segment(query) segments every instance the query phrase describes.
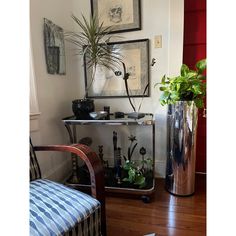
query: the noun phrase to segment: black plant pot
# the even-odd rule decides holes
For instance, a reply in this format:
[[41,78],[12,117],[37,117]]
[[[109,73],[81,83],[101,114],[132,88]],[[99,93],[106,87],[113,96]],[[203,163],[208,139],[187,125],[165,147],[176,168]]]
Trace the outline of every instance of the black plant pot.
[[73,112],[76,117],[76,119],[84,120],[88,120],[91,119],[89,113],[95,111],[94,100],[90,99],[77,99],[72,101],[72,108]]

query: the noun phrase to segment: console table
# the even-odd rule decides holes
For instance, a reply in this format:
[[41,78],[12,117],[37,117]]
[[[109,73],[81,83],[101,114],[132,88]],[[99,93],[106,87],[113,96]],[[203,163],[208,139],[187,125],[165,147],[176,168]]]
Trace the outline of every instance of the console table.
[[[125,183],[118,183],[110,177],[114,175],[114,167],[105,168],[105,172],[106,184],[105,188],[106,192],[112,193],[125,194],[129,194],[140,195],[144,201],[149,201],[149,197],[155,190],[155,180],[154,176],[155,158],[155,124],[152,113],[146,113],[144,118],[136,119],[128,118],[128,114],[125,114],[124,118],[115,118],[114,114],[110,114],[109,119],[93,120],[95,119],[87,120],[79,120],[74,116],[67,117],[62,120],[68,132],[71,144],[78,143],[78,133],[80,126],[94,126],[102,128],[105,126],[112,126],[116,128],[124,126],[128,128],[134,126],[145,128],[149,128],[148,135],[149,133],[151,142],[146,147],[152,155],[152,172],[150,177],[147,182],[147,184],[144,188],[140,188],[137,186],[133,186],[129,184]],[[77,160],[76,156],[72,156],[72,176],[69,185],[75,186],[83,186],[85,187],[91,184],[87,182],[86,177],[81,177],[81,170],[77,164]],[[138,139],[145,138],[147,137],[138,137]]]

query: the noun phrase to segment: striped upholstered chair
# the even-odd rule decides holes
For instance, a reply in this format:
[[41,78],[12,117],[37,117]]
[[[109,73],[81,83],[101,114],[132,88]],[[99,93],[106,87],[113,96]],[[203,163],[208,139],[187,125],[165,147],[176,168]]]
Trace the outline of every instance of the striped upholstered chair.
[[[105,212],[104,181],[104,174],[102,165],[100,160],[95,153],[90,150],[87,146],[81,144],[69,146],[65,145],[33,146],[30,140],[30,235],[33,236],[55,236],[59,235],[74,236],[95,236],[106,235]],[[58,151],[74,153],[75,154],[85,161],[90,173],[91,183],[91,190],[92,196],[66,186],[46,179],[42,179],[40,170],[35,151]]]

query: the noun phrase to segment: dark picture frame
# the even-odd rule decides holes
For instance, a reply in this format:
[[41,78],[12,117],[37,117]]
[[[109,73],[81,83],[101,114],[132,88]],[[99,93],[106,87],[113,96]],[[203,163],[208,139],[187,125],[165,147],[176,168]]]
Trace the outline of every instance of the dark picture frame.
[[63,29],[55,24],[51,21],[45,18],[44,19],[44,39],[45,55],[46,59],[47,71],[50,74],[54,74],[65,75],[66,73],[65,52],[64,40],[64,36]]
[[[109,43],[108,46],[118,51],[126,67],[126,71],[130,74],[128,81],[128,85],[129,89],[130,97],[146,97],[150,96],[149,93],[149,39],[137,39],[139,40],[134,40],[115,42]],[[124,73],[124,68],[121,62],[114,70],[110,70],[101,65],[97,67],[95,76],[93,82],[92,81],[93,68],[88,66],[87,65],[86,53],[84,56],[84,64],[85,86],[88,90],[86,94],[86,98],[118,98],[127,97],[127,93],[125,88]]]
[[92,14],[97,14],[99,20],[99,24],[103,23],[104,28],[105,27],[110,26],[112,27],[111,33],[125,32],[137,30],[141,30],[141,5],[140,0],[90,0],[91,2],[91,10]]

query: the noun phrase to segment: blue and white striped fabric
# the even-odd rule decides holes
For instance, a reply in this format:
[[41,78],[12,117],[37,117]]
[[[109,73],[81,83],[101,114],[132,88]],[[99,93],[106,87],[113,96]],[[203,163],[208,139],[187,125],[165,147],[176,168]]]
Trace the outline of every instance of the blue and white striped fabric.
[[30,182],[30,236],[48,236],[69,235],[78,236],[89,235],[91,236],[96,235],[100,235],[100,203],[92,197],[84,193],[46,179],[39,179]]

